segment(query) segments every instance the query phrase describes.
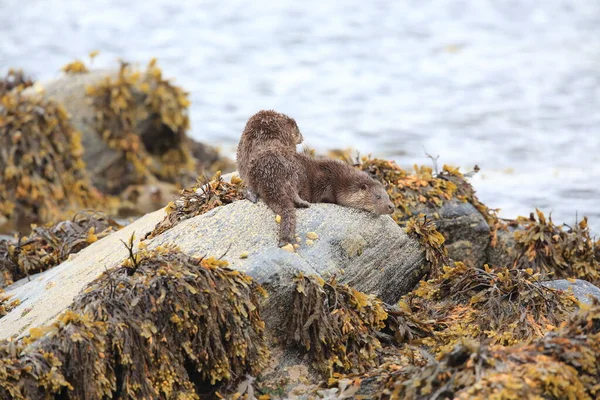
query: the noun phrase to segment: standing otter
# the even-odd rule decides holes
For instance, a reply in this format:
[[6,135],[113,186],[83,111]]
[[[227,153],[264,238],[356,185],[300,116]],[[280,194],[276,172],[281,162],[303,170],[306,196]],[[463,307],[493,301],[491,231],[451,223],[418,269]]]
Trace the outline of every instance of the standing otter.
[[291,156],[291,153],[296,153],[296,145],[302,143],[303,137],[294,119],[273,110],[262,110],[251,117],[248,121],[245,127],[238,145],[236,157],[237,159],[239,174],[241,178],[247,184],[247,198],[253,202],[257,201],[257,192],[250,182],[249,177],[249,171],[250,165],[255,158],[262,157],[262,152],[276,152],[285,156]]

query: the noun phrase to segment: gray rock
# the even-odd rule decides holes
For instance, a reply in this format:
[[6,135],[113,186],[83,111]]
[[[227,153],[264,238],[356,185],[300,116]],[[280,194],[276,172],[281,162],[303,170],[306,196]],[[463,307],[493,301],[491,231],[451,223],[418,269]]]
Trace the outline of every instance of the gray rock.
[[[435,222],[437,228],[444,236],[446,240],[445,244],[449,255],[453,260],[465,262],[467,265],[481,266],[486,262],[487,256],[486,252],[490,241],[490,228],[480,212],[470,203],[461,201],[457,199],[454,199],[444,203],[440,209],[426,212]],[[433,215],[437,213],[438,219]]]
[[577,279],[573,283],[565,279],[561,279],[559,280],[555,280],[542,282],[543,285],[549,288],[565,291],[571,289],[578,300],[584,304],[591,304],[592,301],[590,296],[594,297],[600,301],[600,289],[588,281]]

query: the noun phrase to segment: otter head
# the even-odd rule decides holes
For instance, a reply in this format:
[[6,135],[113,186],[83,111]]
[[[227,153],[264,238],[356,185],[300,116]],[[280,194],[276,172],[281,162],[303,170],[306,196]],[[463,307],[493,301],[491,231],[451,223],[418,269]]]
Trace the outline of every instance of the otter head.
[[379,182],[369,178],[370,182],[366,183],[362,183],[360,189],[364,197],[367,201],[365,203],[366,205],[365,210],[373,213],[382,215],[387,214],[392,214],[396,208],[391,201],[385,187]]
[[287,147],[291,147],[295,148],[296,145],[302,143],[303,137],[294,119],[284,114],[271,110],[262,110],[251,117],[247,123],[245,131],[249,136],[248,140],[257,141],[264,145],[268,143],[278,143]]
[[384,186],[379,182],[369,177],[366,173],[357,171],[352,183],[338,197],[339,204],[381,215],[394,213],[395,207],[389,197]]

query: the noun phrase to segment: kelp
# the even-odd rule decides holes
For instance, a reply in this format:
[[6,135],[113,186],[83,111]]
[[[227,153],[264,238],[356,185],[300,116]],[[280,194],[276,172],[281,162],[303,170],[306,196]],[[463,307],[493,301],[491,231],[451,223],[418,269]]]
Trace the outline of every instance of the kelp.
[[301,274],[295,278],[295,289],[292,308],[287,326],[289,334],[288,340],[304,348],[315,361],[317,368],[330,374],[337,370],[344,371],[363,371],[374,365],[381,345],[375,332],[384,327],[387,315],[381,302],[373,296],[362,293],[348,286],[337,283],[333,277],[328,283],[316,276],[305,276]]
[[108,398],[135,399],[199,399],[201,395],[213,392],[220,383],[233,382],[246,374],[257,374],[267,363],[268,353],[264,337],[264,323],[260,317],[260,300],[265,294],[264,290],[247,276],[227,267],[227,262],[211,258],[191,258],[171,246],[134,252],[131,240],[127,245],[132,255],[119,268],[105,272],[76,298],[72,307],[61,315],[53,325],[43,328],[32,328],[28,337],[14,341],[0,341],[0,397],[19,399],[82,399],[90,400]]
[[[87,88],[87,94],[94,106],[98,132],[109,147],[123,155],[131,169],[129,173],[134,174],[133,182],[139,184],[153,178],[186,186],[195,179],[197,173],[195,160],[187,146],[186,132],[189,128],[188,109],[189,105],[188,94],[181,89],[163,78],[161,70],[153,58],[144,72],[134,70],[128,63],[122,62],[116,78],[107,77],[99,83]],[[111,193],[119,192],[118,183],[107,182],[107,190]]]
[[466,338],[485,340],[493,344],[512,345],[521,342],[526,342],[541,336],[554,329],[577,307],[577,301],[572,294],[548,288],[541,284],[539,275],[528,269],[490,267],[486,265],[484,269],[472,267],[456,261],[453,266],[444,266],[441,275],[428,281],[422,281],[417,288],[402,298],[401,308],[411,311],[417,320],[430,322],[433,335],[421,341],[438,354],[447,351]]
[[429,264],[428,276],[433,277],[437,277],[441,273],[443,266],[450,264],[446,247],[444,246],[445,238],[437,229],[433,221],[423,214],[420,214],[409,219],[406,223],[406,233],[416,238],[424,249],[426,259]]
[[121,228],[121,225],[112,219],[101,213],[92,211],[83,211],[74,215],[71,219],[54,224],[44,226],[34,227],[29,235],[18,237],[14,240],[0,240],[0,273],[6,285],[30,275],[48,270],[66,260],[70,254],[76,253],[96,241]]
[[180,199],[169,203],[166,208],[167,216],[160,222],[156,226],[152,232],[145,237],[152,238],[168,230],[182,221],[205,213],[219,206],[229,204],[235,201],[245,199],[244,187],[240,178],[236,176],[231,177],[231,182],[225,181],[221,176],[219,170],[210,181],[206,182],[199,181],[195,186],[182,190]]
[[411,347],[399,348],[387,347],[384,351],[386,355],[378,366],[362,374],[337,374],[324,384],[331,389],[325,390],[312,389],[314,393],[329,394],[326,399],[344,399],[344,391],[352,393],[352,398],[361,399],[410,400],[447,399],[472,400],[537,399],[596,399],[600,394],[600,358],[600,303],[596,300],[591,306],[585,305],[577,312],[570,314],[557,329],[528,343],[521,343],[511,346],[491,345],[487,342],[465,338],[437,357],[431,356],[426,349]]
[[71,126],[67,113],[61,105],[34,95],[23,96],[18,90],[0,95],[0,164],[2,178],[0,182],[0,230],[6,231],[25,229],[31,223],[43,223],[59,221],[84,208],[102,209],[105,200],[91,185],[85,170],[79,133]]
[[528,218],[520,217],[510,224],[515,228],[514,234],[515,246],[512,252],[515,266],[519,268],[530,268],[535,271],[553,279],[560,278],[580,278],[591,282],[597,285],[600,284],[600,262],[597,256],[598,248],[591,237],[586,216],[573,227],[556,225],[551,217],[546,218],[542,212],[536,209],[536,216],[532,212]]

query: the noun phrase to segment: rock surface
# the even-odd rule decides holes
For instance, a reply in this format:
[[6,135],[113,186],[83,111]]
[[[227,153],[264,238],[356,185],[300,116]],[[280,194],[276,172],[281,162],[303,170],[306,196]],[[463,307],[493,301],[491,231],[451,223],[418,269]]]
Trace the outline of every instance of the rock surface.
[[[273,212],[262,203],[254,204],[244,200],[217,208],[205,214],[184,221],[148,242],[149,249],[162,244],[176,243],[184,253],[192,255],[221,257],[229,261],[231,267],[246,273],[265,286],[270,295],[263,315],[268,325],[271,320],[276,328],[286,313],[293,283],[291,278],[299,272],[306,274],[318,274],[325,278],[335,275],[338,282],[350,284],[359,290],[377,295],[387,302],[393,302],[413,288],[426,271],[423,253],[417,241],[411,238],[388,216],[377,216],[331,204],[316,204],[305,210],[299,210],[297,232],[301,240],[297,252],[289,252],[277,247],[277,225]],[[101,240],[80,252],[72,259],[38,276],[33,277],[31,282],[20,281],[7,288],[7,292],[20,299],[22,304],[0,320],[0,339],[26,333],[27,328],[47,324],[70,304],[75,296],[106,269],[115,267],[126,257],[127,251],[120,241],[128,239],[134,231],[137,238],[143,237],[166,215],[162,209],[138,220],[124,229]],[[306,234],[313,231],[319,237],[310,245],[306,243]],[[239,257],[246,252],[247,258]]]
[[591,283],[584,280],[576,279],[572,282],[565,279],[561,279],[559,280],[555,280],[543,282],[544,286],[551,288],[565,291],[571,289],[576,298],[583,304],[591,304],[592,300],[590,296],[594,297],[600,301],[600,289]]

